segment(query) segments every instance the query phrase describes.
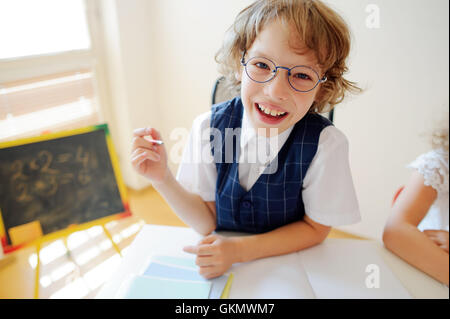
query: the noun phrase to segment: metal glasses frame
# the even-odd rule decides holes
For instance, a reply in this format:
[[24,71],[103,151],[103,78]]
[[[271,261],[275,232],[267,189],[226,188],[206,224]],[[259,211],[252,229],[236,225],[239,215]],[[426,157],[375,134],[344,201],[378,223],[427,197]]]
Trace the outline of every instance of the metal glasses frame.
[[[290,85],[295,91],[304,93],[309,92],[315,89],[318,84],[328,81],[326,76],[320,78],[317,72],[312,68],[308,66],[302,65],[297,65],[291,68],[290,68],[283,66],[277,66],[273,61],[269,59],[264,57],[260,57],[266,59],[272,63],[275,67],[275,69],[271,71],[273,72],[273,76],[269,79],[265,81],[257,81],[250,77],[247,70],[247,65],[250,60],[258,57],[254,57],[250,58],[246,63],[245,61],[245,57],[246,51],[244,51],[242,56],[241,63],[244,67],[247,75],[252,81],[259,83],[266,83],[272,80],[276,77],[278,69],[284,69],[288,71],[288,81]],[[297,67],[305,67],[309,69],[314,72],[317,76],[318,80],[314,86],[314,87],[310,89],[305,91],[297,89],[293,86],[290,80],[291,70]]]

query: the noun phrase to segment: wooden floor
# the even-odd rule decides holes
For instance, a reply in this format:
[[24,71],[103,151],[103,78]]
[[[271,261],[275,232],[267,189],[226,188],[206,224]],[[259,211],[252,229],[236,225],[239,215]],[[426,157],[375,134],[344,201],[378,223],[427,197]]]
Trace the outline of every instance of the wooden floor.
[[[130,209],[135,216],[142,219],[146,222],[144,223],[153,224],[175,226],[182,226],[187,227],[175,214],[158,192],[151,187],[139,191],[128,189],[130,204]],[[364,238],[347,233],[333,228],[328,237],[331,238],[341,238],[364,239]]]

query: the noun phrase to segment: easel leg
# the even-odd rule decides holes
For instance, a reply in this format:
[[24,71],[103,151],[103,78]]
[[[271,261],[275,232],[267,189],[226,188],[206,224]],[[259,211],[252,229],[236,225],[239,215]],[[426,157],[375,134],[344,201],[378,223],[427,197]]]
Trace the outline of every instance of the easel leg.
[[39,239],[36,244],[37,263],[36,267],[35,284],[34,299],[39,299],[39,286],[40,268],[40,254],[41,242]]
[[114,241],[111,235],[107,229],[106,228],[104,224],[102,224],[102,227],[107,237],[108,237],[112,244],[114,248],[121,257],[123,257],[120,249]]

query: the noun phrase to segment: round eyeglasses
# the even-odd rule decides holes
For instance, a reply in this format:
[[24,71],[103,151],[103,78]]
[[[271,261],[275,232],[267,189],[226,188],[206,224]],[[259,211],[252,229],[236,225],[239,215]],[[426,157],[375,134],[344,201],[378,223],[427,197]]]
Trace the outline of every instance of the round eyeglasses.
[[290,68],[282,66],[277,66],[274,62],[267,58],[261,57],[252,57],[246,63],[243,55],[241,62],[245,69],[247,76],[252,80],[258,83],[265,83],[274,79],[277,74],[278,69],[286,69],[288,76],[288,82],[293,89],[300,92],[308,92],[314,89],[318,84],[328,81],[326,76],[320,78],[317,72],[310,67],[301,65]]

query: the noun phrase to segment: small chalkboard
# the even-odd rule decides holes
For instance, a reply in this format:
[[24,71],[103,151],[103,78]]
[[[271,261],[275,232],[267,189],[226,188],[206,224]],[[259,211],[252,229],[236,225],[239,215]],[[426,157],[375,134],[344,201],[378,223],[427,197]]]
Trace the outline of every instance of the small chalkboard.
[[124,186],[120,173],[107,126],[107,124],[70,131],[46,135],[12,142],[0,143],[0,231],[3,247],[11,244],[7,231],[11,228],[38,220],[41,224],[44,235],[53,232],[64,229],[73,224],[80,224],[111,215],[129,213]]

